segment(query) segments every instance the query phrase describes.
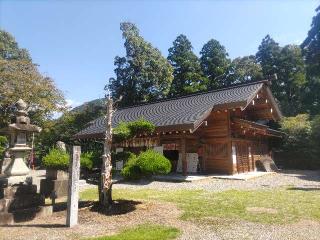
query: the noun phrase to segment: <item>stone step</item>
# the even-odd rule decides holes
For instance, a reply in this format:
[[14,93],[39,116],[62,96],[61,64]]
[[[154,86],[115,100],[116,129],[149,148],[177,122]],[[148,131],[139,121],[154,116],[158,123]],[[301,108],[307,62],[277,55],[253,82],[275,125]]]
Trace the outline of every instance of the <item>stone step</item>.
[[0,211],[0,225],[12,225],[12,224],[21,222],[30,221],[37,217],[46,217],[52,215],[53,209],[52,211],[52,206],[41,206],[39,207],[30,208],[22,209],[9,213],[1,213]]

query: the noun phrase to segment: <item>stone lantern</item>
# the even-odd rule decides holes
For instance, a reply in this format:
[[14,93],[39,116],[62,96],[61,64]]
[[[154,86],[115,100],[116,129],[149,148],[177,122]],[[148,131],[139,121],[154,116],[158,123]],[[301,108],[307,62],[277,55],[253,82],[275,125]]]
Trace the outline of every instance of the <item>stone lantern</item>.
[[11,157],[11,161],[4,170],[4,174],[0,177],[2,183],[5,179],[7,185],[11,185],[16,184],[21,182],[25,182],[30,170],[27,166],[24,159],[27,155],[27,154],[31,149],[27,144],[27,138],[33,133],[42,131],[40,127],[30,124],[30,119],[27,114],[27,104],[21,99],[14,105],[16,106],[15,117],[15,123],[9,124],[9,126],[5,128],[0,130],[0,132],[7,134],[10,138],[10,145],[9,152]]

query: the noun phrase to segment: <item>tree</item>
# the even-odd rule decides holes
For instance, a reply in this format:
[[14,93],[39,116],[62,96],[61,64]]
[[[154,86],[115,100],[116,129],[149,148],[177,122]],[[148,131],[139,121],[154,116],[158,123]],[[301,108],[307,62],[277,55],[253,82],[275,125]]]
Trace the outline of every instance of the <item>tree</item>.
[[201,66],[202,70],[205,75],[209,80],[207,88],[210,90],[219,87],[228,85],[224,82],[227,70],[230,64],[230,60],[228,58],[228,54],[224,46],[220,44],[218,40],[211,39],[205,44],[200,52],[201,57],[200,58]]
[[270,79],[272,75],[277,74],[277,79],[273,80],[271,86],[273,93],[279,102],[283,113],[288,116],[292,116],[305,111],[302,103],[303,101],[303,93],[307,83],[306,78],[305,66],[300,47],[295,45],[288,45],[284,47],[280,47],[268,34],[263,40],[256,55],[258,61],[262,67],[263,75],[265,79]]
[[12,35],[5,31],[1,30],[0,31],[0,59],[3,60],[21,60],[32,61],[28,51],[26,49],[20,48],[19,48],[17,43]]
[[307,68],[307,73],[308,83],[304,100],[304,104],[312,115],[320,114],[320,5],[316,10],[317,14],[313,18],[311,28],[308,33],[307,37],[301,45],[306,60]]
[[308,64],[309,70],[312,75],[320,75],[320,6],[318,6],[316,10],[317,14],[313,18],[311,26],[311,28],[308,33],[307,37],[301,45],[302,48],[304,52],[304,54],[306,58],[306,63]]
[[175,96],[182,95],[206,89],[206,84],[207,80],[203,75],[198,57],[193,53],[191,43],[186,36],[181,34],[177,37],[173,43],[173,47],[169,48],[169,52],[168,59],[174,70],[173,72],[174,78],[170,90],[170,95]]
[[251,56],[239,57],[237,58],[232,61],[230,66],[228,72],[226,79],[227,85],[237,84],[238,83],[243,83],[251,81],[259,80],[263,79],[262,67],[261,66],[253,55],[249,55]]
[[109,85],[113,98],[118,99],[122,96],[122,101],[120,102],[120,106],[126,106],[146,101],[148,101],[165,97],[168,93],[173,77],[173,69],[166,59],[162,56],[159,50],[146,41],[140,36],[138,28],[134,24],[127,22],[120,23],[120,28],[123,34],[122,35],[125,40],[126,57],[115,57],[115,70],[116,78],[110,78]]
[[55,111],[60,111],[64,109],[65,101],[62,93],[55,85],[52,79],[39,73],[39,72],[35,64],[34,65],[26,49],[20,49],[12,36],[6,32],[0,30],[0,117],[0,127],[7,124],[10,120],[13,105],[20,97],[29,104],[29,114],[35,123],[41,125],[42,121],[52,113]]

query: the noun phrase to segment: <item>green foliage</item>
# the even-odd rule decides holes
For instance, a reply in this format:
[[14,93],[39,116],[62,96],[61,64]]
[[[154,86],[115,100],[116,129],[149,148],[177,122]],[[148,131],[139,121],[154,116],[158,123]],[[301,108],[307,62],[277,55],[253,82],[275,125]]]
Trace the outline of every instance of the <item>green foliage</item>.
[[130,158],[131,158],[135,156],[135,154],[131,152],[127,151],[122,151],[124,152],[119,152],[117,153],[113,152],[112,155],[112,161],[115,162],[120,161],[124,161],[125,164]]
[[28,50],[19,47],[13,36],[9,33],[5,31],[1,30],[0,31],[0,59],[3,60],[21,60],[32,61],[30,56]]
[[150,149],[146,151],[139,154],[137,158],[137,164],[140,168],[143,174],[148,175],[164,174],[168,174],[170,172],[171,168],[171,164],[169,160],[164,156],[155,150]]
[[121,171],[121,175],[126,179],[129,180],[135,180],[140,179],[143,175],[140,168],[137,164],[137,157],[134,155],[132,155],[128,160],[127,162]]
[[229,85],[241,83],[245,83],[251,81],[255,81],[263,79],[262,67],[261,66],[253,55],[249,55],[251,56],[239,57],[233,60],[228,70],[228,71],[226,79],[226,85]]
[[88,152],[84,153],[81,153],[80,159],[80,163],[81,167],[82,168],[90,170],[93,168],[94,161],[94,157],[95,157],[93,152]]
[[28,52],[24,49],[20,49],[13,37],[8,33],[4,31],[0,31],[0,114],[0,127],[5,125],[10,121],[10,117],[12,113],[12,105],[20,98],[27,102],[31,110],[29,114],[31,118],[36,124],[40,124],[54,112],[64,110],[65,102],[63,94],[56,86],[53,80],[47,76],[43,76],[39,71],[36,64],[33,64]]
[[127,22],[120,23],[120,28],[123,34],[122,35],[125,40],[126,57],[121,57],[117,56],[114,63],[116,67],[115,70],[116,78],[110,78],[110,87],[112,95],[115,99],[119,99],[122,95],[122,100],[119,104],[122,106],[126,106],[146,101],[162,98],[167,95],[173,78],[172,73],[173,71],[171,66],[166,59],[162,56],[160,51],[147,42],[140,36],[138,28],[134,24]]
[[316,151],[317,156],[320,156],[320,115],[316,115],[311,122],[311,139],[313,143],[313,145]]
[[170,90],[170,95],[173,96],[185,95],[186,94],[206,89],[207,79],[203,75],[198,57],[193,53],[191,43],[186,36],[181,34],[176,39],[173,43],[173,47],[169,48],[169,52],[168,59],[174,69],[173,73],[174,77]]
[[263,73],[265,79],[270,79],[272,75],[277,74],[277,79],[272,82],[271,88],[274,95],[279,101],[283,113],[287,116],[294,116],[297,114],[305,112],[305,109],[302,103],[304,98],[305,89],[307,85],[306,72],[304,61],[300,47],[295,45],[288,45],[281,48],[268,34],[263,40],[256,55],[258,62],[261,64]]
[[113,140],[116,142],[121,142],[130,138],[132,137],[131,132],[129,128],[129,124],[125,122],[120,122],[117,127],[113,129]]
[[220,42],[214,39],[211,39],[205,44],[200,52],[201,58],[200,56],[201,67],[204,74],[209,79],[208,86],[207,86],[209,90],[228,85],[224,81],[226,74],[228,67],[229,69],[230,61],[228,58],[228,54],[224,46],[220,44]]
[[129,122],[120,122],[117,127],[113,129],[113,139],[115,142],[119,142],[130,139],[131,138],[139,134],[148,134],[153,133],[155,129],[155,125],[149,121],[146,120],[142,118],[135,121]]
[[121,172],[122,176],[126,179],[138,179],[142,177],[149,177],[153,175],[165,174],[169,173],[171,169],[171,165],[170,161],[161,154],[153,150],[149,149],[148,151],[142,152],[136,157],[137,156],[132,156],[124,167]]
[[42,160],[42,164],[45,168],[49,169],[64,170],[68,169],[70,158],[69,154],[60,149],[54,148],[52,148],[49,152]]
[[[45,121],[42,126],[42,131],[36,138],[36,153],[40,158],[46,154],[47,154],[50,148],[54,147],[57,141],[62,141],[71,146],[74,142],[72,136],[81,130],[90,122],[103,115],[103,108],[102,104],[87,104],[82,107],[81,111],[73,111],[65,112],[59,119]],[[93,144],[86,143],[86,146]],[[94,150],[91,147],[90,151]]]
[[306,61],[308,65],[308,69],[311,75],[315,75],[319,76],[320,74],[320,7],[319,5],[316,9],[316,16],[313,17],[312,21],[311,28],[308,33],[308,35],[304,41],[301,46],[302,47],[304,51],[304,55],[306,56]]
[[1,159],[8,143],[8,141],[6,137],[4,136],[0,136],[0,157]]
[[148,134],[153,133],[155,129],[155,125],[149,121],[146,120],[142,118],[139,119],[128,123],[128,127],[130,130],[132,136],[134,136],[140,134]]
[[90,240],[143,240],[166,240],[175,239],[179,236],[180,232],[177,228],[172,227],[168,227],[160,225],[142,224],[144,225],[139,225],[122,231],[119,233],[114,235],[94,238],[87,239]]
[[319,151],[318,144],[319,135],[318,131],[320,127],[319,126],[319,119],[315,117],[315,120],[311,122],[307,114],[301,114],[294,117],[289,117],[283,118],[280,124],[281,126],[281,130],[287,134],[283,140],[282,150],[283,152],[281,156],[284,166],[290,168],[311,169],[320,168],[320,163],[317,153]]

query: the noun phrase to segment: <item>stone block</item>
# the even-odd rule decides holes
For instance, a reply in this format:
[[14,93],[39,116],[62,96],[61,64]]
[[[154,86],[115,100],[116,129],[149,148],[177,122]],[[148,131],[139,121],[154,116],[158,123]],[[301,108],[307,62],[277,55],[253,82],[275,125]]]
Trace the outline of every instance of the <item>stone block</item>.
[[54,190],[56,193],[57,198],[67,196],[68,192],[68,179],[59,180],[43,179],[42,179],[40,183],[40,193],[46,197],[50,197],[51,194]]
[[57,180],[59,180],[68,179],[69,175],[68,176],[68,172],[60,170],[48,169],[46,171],[46,179]]

